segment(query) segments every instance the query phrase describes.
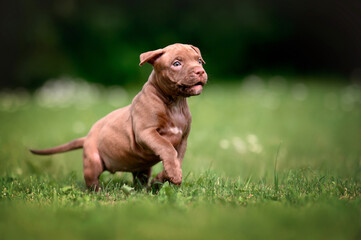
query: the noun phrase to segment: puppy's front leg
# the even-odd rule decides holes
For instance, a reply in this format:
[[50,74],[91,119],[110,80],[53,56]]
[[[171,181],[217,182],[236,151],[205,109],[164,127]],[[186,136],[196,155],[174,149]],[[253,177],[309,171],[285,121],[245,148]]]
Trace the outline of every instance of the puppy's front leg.
[[[177,161],[179,164],[180,171],[181,169],[182,164],[186,149],[187,145],[187,138],[189,134],[189,132],[188,132],[176,149],[177,153]],[[151,182],[152,187],[155,183],[162,183],[167,180],[167,176],[165,172],[166,171],[161,171]],[[181,173],[182,175],[182,170]]]
[[182,174],[181,165],[179,160],[177,156],[178,154],[172,144],[167,140],[161,136],[155,128],[148,128],[138,133],[136,137],[137,143],[143,147],[143,148],[150,149],[155,155],[159,157],[163,164],[165,174],[164,179],[168,180],[172,183],[176,185],[180,185],[182,181]]

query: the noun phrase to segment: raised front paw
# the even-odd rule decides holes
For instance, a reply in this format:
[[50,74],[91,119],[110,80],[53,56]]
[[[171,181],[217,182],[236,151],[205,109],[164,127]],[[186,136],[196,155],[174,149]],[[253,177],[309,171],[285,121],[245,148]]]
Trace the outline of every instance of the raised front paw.
[[167,176],[168,176],[168,180],[172,183],[179,186],[180,184],[181,186],[182,180],[182,170],[180,169],[175,169],[169,172],[166,172]]

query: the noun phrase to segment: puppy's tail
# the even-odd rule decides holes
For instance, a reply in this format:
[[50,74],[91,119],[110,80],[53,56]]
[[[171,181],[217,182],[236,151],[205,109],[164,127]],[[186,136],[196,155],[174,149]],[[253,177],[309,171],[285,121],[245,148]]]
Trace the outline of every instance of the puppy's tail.
[[43,155],[48,155],[65,152],[68,151],[77,149],[82,148],[84,143],[85,137],[83,137],[74,140],[68,143],[55,147],[47,149],[39,150],[28,149],[34,154]]

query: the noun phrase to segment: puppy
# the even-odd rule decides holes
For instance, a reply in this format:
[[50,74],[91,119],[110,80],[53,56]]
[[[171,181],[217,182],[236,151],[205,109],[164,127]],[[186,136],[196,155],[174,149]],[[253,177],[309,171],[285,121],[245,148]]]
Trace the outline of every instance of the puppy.
[[186,98],[201,94],[203,87],[207,82],[207,75],[203,67],[204,61],[198,48],[191,45],[181,44],[174,44],[158,50],[146,52],[140,55],[140,66],[146,63],[153,65],[153,70],[143,88],[135,97],[130,105],[112,112],[95,123],[87,135],[60,146],[43,150],[29,150],[35,154],[46,155],[64,152],[76,149],[83,148],[83,170],[86,187],[99,191],[99,177],[103,171],[107,170],[113,173],[117,171],[132,172],[134,181],[147,187],[151,172],[152,166],[161,161],[164,168],[152,181],[151,183],[168,181],[176,185],[180,185],[182,181],[182,163],[186,149],[187,141],[191,126],[191,115]]

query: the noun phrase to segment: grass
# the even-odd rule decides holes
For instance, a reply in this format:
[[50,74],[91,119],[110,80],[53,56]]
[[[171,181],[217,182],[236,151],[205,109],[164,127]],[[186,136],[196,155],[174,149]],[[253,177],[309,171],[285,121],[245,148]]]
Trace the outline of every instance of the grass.
[[[75,94],[66,97],[69,83],[53,88],[41,89],[31,96],[22,92],[0,94],[0,226],[2,239],[98,239],[240,239],[361,239],[361,200],[360,195],[361,153],[360,149],[361,135],[361,86],[328,82],[310,81],[306,83],[296,79],[285,81],[281,78],[263,79],[251,76],[241,83],[215,85],[211,81],[201,96],[189,99],[193,120],[192,129],[183,168],[184,180],[182,186],[176,187],[166,183],[157,195],[143,190],[134,190],[129,173],[116,174],[104,173],[101,177],[102,191],[98,193],[88,192],[82,178],[81,150],[48,157],[32,156],[26,150],[30,147],[47,147],[56,145],[84,135],[94,122],[115,108],[114,103],[124,106],[129,103],[137,90],[108,89],[85,84],[72,86],[84,100],[75,99]],[[154,175],[162,169],[159,164],[154,167]],[[58,92],[61,86],[65,89],[61,96]],[[58,95],[59,101],[50,102]],[[44,105],[44,100],[52,105]],[[45,92],[50,91],[50,98]]]

